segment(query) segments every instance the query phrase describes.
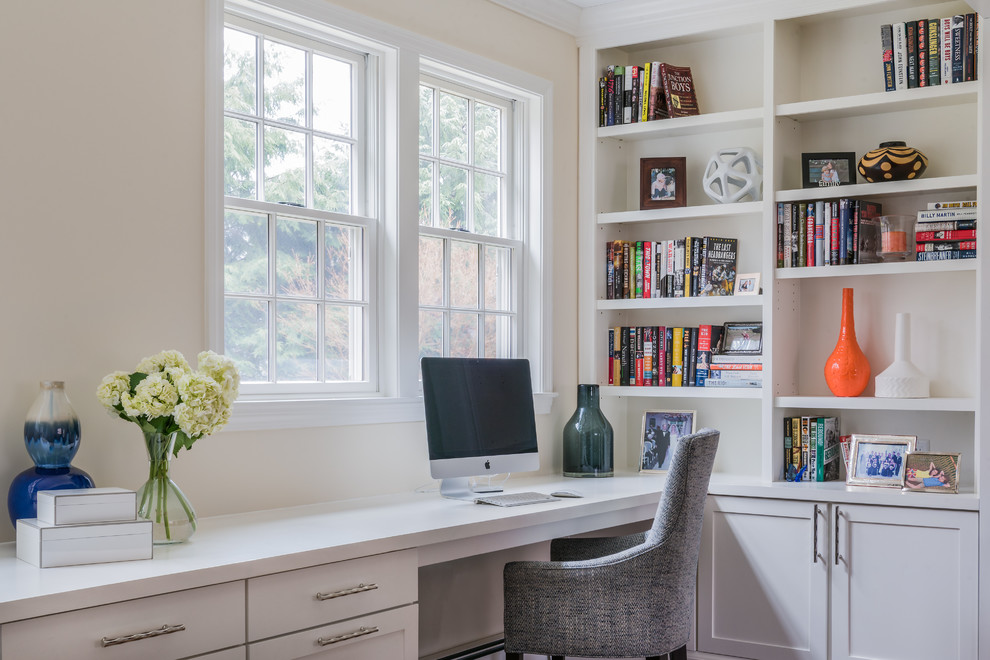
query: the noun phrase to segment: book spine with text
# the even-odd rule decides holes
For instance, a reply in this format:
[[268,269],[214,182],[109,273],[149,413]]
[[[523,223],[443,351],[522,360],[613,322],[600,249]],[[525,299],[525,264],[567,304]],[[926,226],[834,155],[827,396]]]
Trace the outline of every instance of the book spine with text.
[[893,91],[897,88],[895,86],[893,52],[893,33],[891,24],[885,24],[881,26],[881,43],[883,74],[885,87],[885,91]]
[[937,86],[941,84],[940,41],[941,28],[939,19],[928,19],[927,24],[928,64],[928,86]]

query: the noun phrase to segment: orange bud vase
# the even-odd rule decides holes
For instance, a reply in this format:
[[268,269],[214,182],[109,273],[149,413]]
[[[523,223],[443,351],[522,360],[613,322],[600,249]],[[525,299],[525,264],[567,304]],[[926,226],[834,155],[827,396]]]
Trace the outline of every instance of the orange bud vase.
[[866,388],[871,374],[869,362],[856,341],[853,308],[853,288],[843,288],[841,323],[839,337],[835,348],[825,364],[824,373],[826,382],[833,395],[843,397],[852,397],[860,395]]

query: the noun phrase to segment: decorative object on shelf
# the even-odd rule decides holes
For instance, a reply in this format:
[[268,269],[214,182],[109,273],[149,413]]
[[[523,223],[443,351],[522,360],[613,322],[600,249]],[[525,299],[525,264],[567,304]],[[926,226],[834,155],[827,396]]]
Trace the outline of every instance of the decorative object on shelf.
[[855,184],[855,152],[815,152],[813,153],[802,153],[802,188],[813,188]]
[[904,141],[888,141],[880,144],[878,148],[870,151],[863,155],[859,162],[858,171],[868,182],[877,182],[915,179],[921,176],[927,168],[928,160],[924,154],[915,148],[906,146]]
[[723,329],[717,353],[727,355],[757,355],[762,354],[763,322],[728,322],[723,325]]
[[665,410],[663,411],[644,411],[642,427],[640,471],[645,472],[666,472],[680,438],[696,431],[696,411],[688,410]]
[[198,369],[194,371],[180,352],[171,350],[146,358],[139,363],[133,373],[117,371],[105,377],[98,388],[97,396],[109,412],[125,420],[138,424],[144,434],[149,460],[149,478],[137,493],[139,518],[153,521],[153,543],[158,544],[180,543],[188,539],[196,530],[196,515],[191,505],[169,476],[170,458],[184,448],[190,449],[195,441],[220,429],[229,420],[232,404],[236,398],[240,380],[236,367],[230,359],[207,350],[198,355]]
[[905,463],[905,472],[904,491],[919,492],[933,492],[951,494],[958,493],[959,453],[949,452],[910,451],[907,455]]
[[81,438],[80,422],[65,392],[63,381],[44,381],[40,383],[41,390],[28,411],[24,426],[24,439],[26,448],[35,466],[16,475],[8,490],[8,512],[13,525],[20,518],[35,518],[37,511],[37,492],[44,490],[91,488],[94,484],[92,478],[84,471],[70,465],[78,449]]
[[686,157],[672,157],[670,158],[642,158],[640,165],[641,173],[640,208],[644,210],[672,207],[682,207],[686,205]]
[[757,272],[755,273],[741,273],[736,275],[733,295],[741,296],[744,295],[758,295],[760,292],[761,273]]
[[703,178],[703,187],[705,194],[717,203],[732,203],[744,201],[757,201],[761,200],[762,180],[762,163],[755,151],[747,147],[721,149],[709,159]]
[[910,314],[899,312],[896,316],[894,350],[894,362],[875,378],[875,396],[882,398],[926,398],[930,396],[929,380],[910,360]]
[[883,262],[913,261],[915,257],[915,217],[906,215],[885,215],[877,218],[880,229],[880,248],[877,254]]
[[869,362],[856,341],[853,304],[853,288],[842,288],[842,307],[839,336],[836,346],[826,362],[824,372],[826,382],[833,395],[843,397],[858,397],[865,389],[868,384],[871,372]]
[[563,472],[565,477],[612,477],[614,472],[613,441],[613,431],[612,427],[600,409],[599,386],[592,384],[579,384],[577,408],[563,428]]
[[899,488],[904,485],[907,454],[915,450],[917,436],[905,435],[875,435],[851,434],[850,460],[846,483],[852,485],[895,487]]

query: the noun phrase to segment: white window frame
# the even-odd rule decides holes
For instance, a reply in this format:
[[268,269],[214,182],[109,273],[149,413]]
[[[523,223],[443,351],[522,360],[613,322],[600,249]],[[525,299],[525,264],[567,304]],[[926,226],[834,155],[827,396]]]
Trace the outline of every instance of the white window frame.
[[377,166],[370,176],[377,177],[377,196],[372,207],[378,210],[377,279],[370,297],[378,312],[378,332],[369,339],[378,346],[377,391],[329,395],[325,392],[241,395],[225,430],[233,431],[422,421],[424,417],[419,380],[418,347],[418,89],[424,65],[437,77],[466,77],[485,82],[500,96],[516,99],[513,150],[526,164],[525,172],[517,172],[517,187],[521,216],[527,218],[522,276],[530,285],[518,294],[518,356],[530,358],[537,414],[548,414],[555,396],[552,385],[552,262],[549,238],[552,234],[552,85],[547,80],[346,10],[311,0],[207,0],[205,217],[206,311],[208,343],[213,350],[223,351],[223,78],[223,30],[225,9],[296,31],[308,20],[320,24],[320,33],[327,31],[376,55],[379,65],[377,91],[381,115],[371,119],[378,146]]

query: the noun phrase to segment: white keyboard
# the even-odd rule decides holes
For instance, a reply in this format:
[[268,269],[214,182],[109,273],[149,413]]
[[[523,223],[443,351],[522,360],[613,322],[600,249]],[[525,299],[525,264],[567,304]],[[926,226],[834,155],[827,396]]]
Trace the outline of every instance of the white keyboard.
[[549,495],[537,492],[520,492],[495,495],[487,495],[476,498],[475,502],[481,504],[488,504],[505,507],[540,503],[551,501],[556,501],[560,498],[553,497]]

